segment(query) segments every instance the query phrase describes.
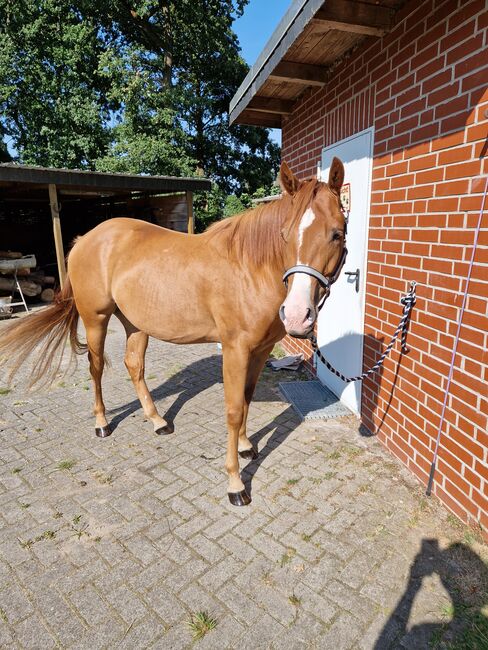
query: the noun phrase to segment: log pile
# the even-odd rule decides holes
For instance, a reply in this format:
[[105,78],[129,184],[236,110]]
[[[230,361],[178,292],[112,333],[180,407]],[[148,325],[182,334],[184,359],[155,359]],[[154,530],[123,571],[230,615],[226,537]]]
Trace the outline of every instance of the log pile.
[[24,256],[21,252],[5,251],[0,251],[0,294],[11,294],[16,291],[15,272],[17,272],[17,279],[24,295],[28,297],[38,297],[44,302],[51,302],[54,297],[54,290],[55,277],[48,275],[41,269],[37,268],[36,260],[34,255],[30,255]]

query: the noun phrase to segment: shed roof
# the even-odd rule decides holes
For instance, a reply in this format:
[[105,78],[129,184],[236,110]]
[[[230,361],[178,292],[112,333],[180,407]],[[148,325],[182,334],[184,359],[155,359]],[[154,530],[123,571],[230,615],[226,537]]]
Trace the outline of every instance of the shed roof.
[[280,128],[283,116],[292,112],[294,103],[309,86],[322,86],[326,84],[333,64],[365,38],[378,38],[390,31],[394,23],[395,13],[407,0],[312,0],[294,0],[231,101],[230,108],[230,123],[240,123]]
[[0,189],[4,196],[10,192],[17,194],[23,190],[31,191],[46,188],[51,184],[55,184],[60,192],[75,193],[81,195],[103,195],[126,194],[132,192],[141,192],[153,194],[186,191],[211,190],[211,181],[203,178],[194,178],[163,176],[149,176],[133,174],[96,172],[90,171],[49,168],[6,163],[0,165]]

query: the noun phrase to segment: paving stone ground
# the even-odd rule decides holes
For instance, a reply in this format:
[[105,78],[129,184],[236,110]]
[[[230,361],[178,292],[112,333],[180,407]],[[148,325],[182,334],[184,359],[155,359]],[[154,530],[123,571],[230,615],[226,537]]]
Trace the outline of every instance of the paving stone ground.
[[[11,392],[5,392],[6,380],[0,377],[0,648],[202,648],[330,648],[334,650],[403,648],[456,647],[454,639],[464,639],[468,611],[480,626],[486,622],[487,552],[474,533],[458,526],[437,502],[426,499],[416,480],[371,437],[361,437],[355,417],[303,423],[279,395],[277,382],[296,377],[265,370],[249,415],[249,430],[260,456],[243,471],[254,501],[242,510],[228,504],[223,466],[226,440],[220,354],[215,345],[175,346],[151,340],[147,358],[147,381],[160,410],[176,422],[173,436],[157,437],[143,415],[123,364],[124,336],[116,320],[111,322],[106,347],[113,366],[104,376],[104,397],[115,432],[105,440],[95,438],[87,360],[82,357],[74,374],[59,379],[49,390],[32,394],[24,392],[26,372],[18,376]],[[196,642],[188,623],[193,614],[205,611],[218,622],[216,627]]]

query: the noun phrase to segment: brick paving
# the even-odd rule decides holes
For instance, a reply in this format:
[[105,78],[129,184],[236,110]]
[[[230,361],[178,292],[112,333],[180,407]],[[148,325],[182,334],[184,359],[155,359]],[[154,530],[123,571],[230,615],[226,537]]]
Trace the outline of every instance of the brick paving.
[[[62,378],[47,391],[25,394],[21,374],[10,393],[0,393],[0,647],[13,648],[272,648],[330,648],[334,650],[442,647],[463,630],[462,612],[471,608],[486,617],[487,551],[474,533],[458,526],[438,503],[426,499],[415,479],[372,438],[359,435],[356,418],[302,423],[280,396],[276,384],[293,376],[265,371],[250,411],[249,432],[260,453],[258,460],[247,464],[243,474],[254,499],[249,507],[238,509],[228,504],[223,466],[226,440],[220,354],[215,345],[179,346],[150,341],[146,376],[161,413],[175,419],[175,434],[158,438],[144,418],[123,364],[124,336],[117,321],[111,321],[106,347],[112,366],[104,376],[104,397],[115,433],[104,441],[95,437],[91,413],[92,395],[86,359],[81,358],[75,373]],[[194,641],[188,622],[193,614],[206,611],[218,624],[200,640]],[[7,385],[0,375],[0,389]]]

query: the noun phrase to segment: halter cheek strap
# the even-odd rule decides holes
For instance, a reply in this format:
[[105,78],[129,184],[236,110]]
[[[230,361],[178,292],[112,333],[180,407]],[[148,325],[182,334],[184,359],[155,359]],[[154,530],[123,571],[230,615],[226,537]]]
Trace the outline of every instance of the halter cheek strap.
[[303,273],[313,277],[326,289],[330,289],[330,283],[329,279],[319,272],[312,267],[305,265],[296,265],[287,270],[284,274],[282,279],[286,287],[288,283],[288,277],[296,273]]
[[336,267],[330,277],[326,277],[321,273],[312,267],[307,265],[297,265],[290,268],[285,272],[282,279],[286,288],[288,285],[288,280],[289,276],[298,273],[306,274],[316,279],[325,291],[317,306],[319,312],[322,307],[330,292],[331,286],[337,280],[341,270],[344,265],[347,255],[347,248],[344,247],[341,257]]

